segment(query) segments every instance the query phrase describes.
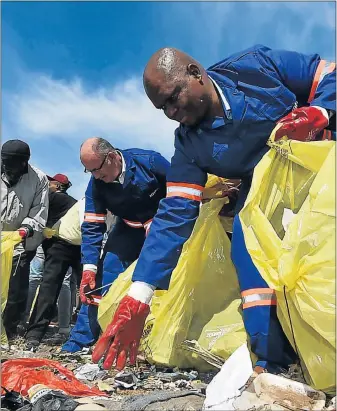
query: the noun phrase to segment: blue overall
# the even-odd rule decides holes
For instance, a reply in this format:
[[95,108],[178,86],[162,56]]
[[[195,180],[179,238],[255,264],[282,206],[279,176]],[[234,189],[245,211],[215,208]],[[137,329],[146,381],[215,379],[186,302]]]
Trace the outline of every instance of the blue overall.
[[[197,126],[189,127],[180,124],[175,133],[175,150],[167,180],[167,197],[161,201],[158,211],[152,223],[150,232],[146,239],[133,275],[133,281],[142,281],[163,289],[168,289],[171,274],[177,263],[184,243],[190,236],[197,218],[203,190],[209,173],[222,177],[242,179],[242,185],[239,195],[236,212],[242,208],[250,188],[254,168],[269,149],[266,143],[277,121],[297,107],[312,105],[321,107],[334,112],[336,105],[336,73],[334,65],[321,59],[318,55],[304,55],[296,52],[272,50],[262,45],[257,45],[227,58],[209,68],[206,72],[213,82],[223,105],[224,116],[202,121]],[[267,288],[260,293],[270,294],[270,305],[243,307],[245,326],[251,341],[253,351],[258,355],[259,363],[272,371],[278,366],[285,367],[291,363],[294,357],[293,352],[277,320],[275,302],[272,293],[252,263],[245,246],[240,226],[236,218],[233,231],[232,246],[233,258],[243,295],[252,293],[259,288]],[[335,130],[333,121],[329,128]]]
[[[259,306],[257,305],[243,309],[243,318],[246,330],[250,338],[251,350],[257,355],[258,359],[256,365],[268,369],[269,372],[278,372],[295,362],[296,355],[284,334],[277,317],[276,308],[276,304]],[[269,290],[268,285],[263,279],[254,264],[246,247],[244,237],[240,220],[237,214],[234,219],[233,227],[232,248],[232,260],[236,268],[240,287],[242,293],[249,290]],[[276,300],[271,293],[269,299],[276,302]]]
[[[158,209],[159,201],[166,196],[166,175],[169,168],[169,162],[158,153],[148,150],[130,149],[128,150],[120,150],[125,162],[125,177],[123,183],[105,183],[92,177],[86,189],[84,222],[81,227],[82,235],[82,261],[83,265],[90,264],[97,266],[96,288],[113,282],[139,255],[152,219]],[[95,343],[100,333],[100,329],[97,319],[97,307],[92,305],[88,306],[83,304],[80,310],[77,321],[67,342],[62,346],[62,351],[76,352]],[[100,257],[103,235],[106,230],[105,217],[108,209],[117,218],[117,223],[112,227],[103,251],[102,258]],[[94,293],[102,296],[109,290],[109,286]]]
[[[122,219],[118,219],[117,223],[112,228],[105,245],[102,257],[99,262],[96,280],[96,288],[106,285],[109,285],[99,290],[93,294],[104,296],[108,291],[112,282],[130,265],[138,258],[145,239],[145,232],[128,226]],[[62,346],[62,351],[75,352],[79,351],[84,347],[88,347],[94,344],[97,340],[101,331],[97,318],[98,310],[98,306],[82,304],[76,323],[71,332],[67,342]]]

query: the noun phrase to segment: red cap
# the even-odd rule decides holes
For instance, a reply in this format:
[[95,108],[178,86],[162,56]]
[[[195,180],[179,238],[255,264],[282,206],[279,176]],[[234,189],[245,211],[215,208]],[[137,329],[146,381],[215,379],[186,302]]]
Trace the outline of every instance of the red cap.
[[52,177],[51,177],[47,175],[47,178],[51,181],[56,181],[62,184],[68,185],[66,184],[71,184],[67,176],[63,174],[57,174]]

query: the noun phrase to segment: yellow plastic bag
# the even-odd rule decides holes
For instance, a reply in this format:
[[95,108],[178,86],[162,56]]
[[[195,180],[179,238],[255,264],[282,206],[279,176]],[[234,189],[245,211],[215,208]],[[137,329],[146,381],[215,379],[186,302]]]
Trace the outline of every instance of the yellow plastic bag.
[[[220,198],[224,198],[224,204],[228,204],[229,200],[227,196],[229,189],[233,187],[234,183],[238,184],[239,180],[231,180],[221,177],[216,176],[208,173],[208,178],[205,187],[202,198],[203,203],[210,201],[212,199]],[[232,217],[225,216],[221,216],[220,219],[222,225],[226,232],[232,232],[233,221]]]
[[[14,247],[21,242],[21,238],[17,231],[10,232],[3,231],[1,234],[1,313],[3,312],[6,306],[8,294],[10,277],[12,266],[12,261],[13,257]],[[7,344],[7,337],[1,320],[1,344]]]
[[241,298],[237,298],[231,301],[228,301],[228,306],[218,313],[214,314],[210,321],[205,325],[197,341],[199,345],[210,353],[219,357],[224,361],[241,345],[247,341],[247,336],[242,319]]
[[246,245],[255,265],[269,286],[276,290],[278,301],[278,317],[289,340],[299,353],[307,382],[316,388],[331,393],[335,392],[335,227],[335,142],[331,141],[305,143],[293,141],[283,141],[274,144],[272,135],[270,143],[272,149],[263,158],[255,169],[251,189],[243,209],[239,214],[244,234]]
[[[45,238],[50,238],[54,236],[60,238],[69,243],[75,245],[81,245],[82,240],[81,231],[81,225],[83,222],[84,216],[85,202],[85,198],[78,201],[68,210],[66,214],[62,217],[54,224],[52,228],[47,227],[43,230],[43,234]],[[111,227],[115,222],[116,218],[108,210],[106,221],[107,231],[109,231]]]
[[[221,356],[224,360],[246,340],[246,336],[239,307],[241,302],[239,289],[235,270],[230,258],[230,242],[219,220],[218,214],[224,203],[225,199],[216,199],[202,205],[200,212],[191,237],[185,244],[177,266],[173,273],[168,291],[156,291],[151,306],[151,314],[146,324],[145,331],[142,342],[142,347],[149,361],[169,366],[194,367],[200,370],[210,369],[210,366],[194,354],[182,349],[181,345],[184,340],[198,340],[205,349],[209,348],[214,354]],[[136,262],[116,279],[105,297],[101,301],[98,313],[99,322],[103,331],[111,320],[119,302],[126,293],[131,283],[132,273]],[[219,331],[217,335],[210,334],[215,331]]]
[[57,236],[62,239],[74,245],[81,245],[81,239],[82,241],[81,232],[80,215],[82,203],[78,201],[68,210],[66,214],[53,225],[52,230],[56,231],[51,235]]
[[[221,198],[225,197],[224,193],[231,187],[227,184],[229,180],[224,178],[209,174],[208,177],[202,197],[203,201],[212,199],[217,198]],[[229,199],[227,199],[225,203],[227,203]]]

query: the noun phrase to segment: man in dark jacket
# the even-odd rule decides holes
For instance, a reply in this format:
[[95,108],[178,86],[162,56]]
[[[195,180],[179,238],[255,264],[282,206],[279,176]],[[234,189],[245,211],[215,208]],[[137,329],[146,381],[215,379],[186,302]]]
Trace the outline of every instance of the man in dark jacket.
[[[28,350],[35,349],[40,343],[54,315],[55,307],[62,285],[65,276],[69,267],[72,267],[74,271],[80,275],[81,270],[80,257],[80,246],[73,245],[59,238],[54,237],[43,241],[42,245],[45,256],[45,262],[42,282],[40,286],[38,297],[31,317],[25,338]],[[71,185],[68,177],[62,174],[57,174],[53,177],[47,177],[50,181],[49,208],[47,227],[52,227],[77,201],[66,193]],[[68,336],[64,336],[64,341],[67,337]]]

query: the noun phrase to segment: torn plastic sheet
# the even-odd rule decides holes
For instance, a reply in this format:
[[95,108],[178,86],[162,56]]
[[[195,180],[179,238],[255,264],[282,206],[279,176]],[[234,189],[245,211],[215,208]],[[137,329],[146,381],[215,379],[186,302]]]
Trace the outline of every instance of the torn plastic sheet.
[[223,365],[220,371],[213,379],[206,389],[206,397],[203,409],[206,410],[218,411],[223,410],[234,410],[233,401],[242,394],[241,393],[240,389],[244,386],[253,372],[253,370],[249,351],[246,342],[234,352]]
[[10,391],[20,392],[23,396],[27,396],[30,388],[37,384],[43,384],[51,389],[64,391],[67,395],[78,396],[107,395],[94,387],[90,388],[76,378],[73,372],[62,366],[59,362],[51,360],[38,358],[17,358],[19,359],[7,360],[2,365],[1,374],[3,387]]

